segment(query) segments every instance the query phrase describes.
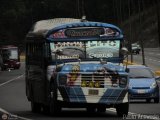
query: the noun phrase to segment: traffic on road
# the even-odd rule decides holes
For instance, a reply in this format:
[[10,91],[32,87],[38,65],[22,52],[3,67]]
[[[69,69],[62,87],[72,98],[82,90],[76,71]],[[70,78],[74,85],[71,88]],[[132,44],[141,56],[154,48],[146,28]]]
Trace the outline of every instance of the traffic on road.
[[[97,119],[97,117],[103,119],[136,119],[159,119],[160,117],[159,90],[160,82],[160,77],[155,75],[153,71],[159,70],[159,64],[152,61],[160,61],[159,57],[157,57],[159,49],[152,50],[146,49],[145,59],[148,66],[144,65],[123,65],[123,60],[128,58],[128,52],[124,45],[123,35],[120,29],[116,26],[104,23],[88,22],[82,21],[78,19],[68,19],[64,18],[62,19],[56,19],[37,22],[32,30],[27,34],[26,41],[26,58],[25,62],[22,62],[19,69],[5,69],[4,71],[0,71],[0,94],[1,98],[0,103],[0,116],[4,119],[20,119],[29,120],[31,119],[44,120],[56,118],[57,119],[74,119],[78,117],[81,119]],[[134,64],[141,64],[141,60],[142,53],[133,55]],[[58,27],[60,21],[64,24]],[[41,24],[46,24],[44,29]],[[45,31],[47,34],[43,36]],[[49,26],[55,26],[52,28]],[[152,58],[152,60],[147,58]]]
[[[111,119],[109,120],[116,119],[120,119],[116,114],[116,110],[114,109],[106,109],[106,113],[90,113],[86,112],[86,110],[82,108],[81,109],[71,108],[63,108],[63,109],[62,113],[55,116],[52,116],[43,112],[43,109],[42,111],[38,113],[32,113],[30,104],[26,98],[25,91],[25,74],[24,76],[25,68],[25,63],[21,63],[22,65],[19,70],[3,71],[0,72],[0,94],[1,98],[0,103],[0,116],[7,114],[11,119],[30,120],[44,120],[57,119],[61,120],[66,119],[96,119]],[[159,111],[160,107],[160,103],[154,103],[154,101],[149,102],[151,103],[146,103],[146,100],[141,100],[137,99],[139,100],[133,100],[130,102],[129,113],[128,119],[135,118],[145,118],[147,117],[153,119],[157,118],[158,120],[160,112]],[[159,87],[160,86],[160,82],[158,82]]]

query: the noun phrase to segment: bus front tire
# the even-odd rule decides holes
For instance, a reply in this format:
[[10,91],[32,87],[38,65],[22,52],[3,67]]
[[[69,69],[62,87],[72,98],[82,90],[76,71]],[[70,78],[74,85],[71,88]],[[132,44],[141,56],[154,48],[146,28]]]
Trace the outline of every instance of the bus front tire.
[[123,103],[116,106],[117,115],[120,117],[127,116],[128,114],[129,107],[129,103]]
[[51,115],[55,115],[61,112],[61,107],[58,103],[58,101],[53,98],[49,99],[51,100],[50,103],[50,108],[49,106],[50,110],[50,113]]
[[41,111],[41,105],[38,103],[32,101],[31,104],[31,108],[32,112],[37,113]]
[[51,115],[55,115],[61,112],[61,107],[57,100],[57,84],[55,80],[56,79],[51,79],[51,81],[50,86],[51,84],[50,89],[51,87],[50,94],[50,105],[49,103],[50,113]]

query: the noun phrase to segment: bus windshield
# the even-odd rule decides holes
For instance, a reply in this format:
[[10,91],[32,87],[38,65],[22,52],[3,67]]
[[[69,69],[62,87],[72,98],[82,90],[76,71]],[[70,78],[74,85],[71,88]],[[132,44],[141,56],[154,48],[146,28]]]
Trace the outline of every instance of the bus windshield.
[[[54,42],[50,43],[51,54],[52,56],[52,60],[59,59],[83,59],[94,58],[92,59],[99,58],[108,58],[119,57],[120,44],[120,40],[111,40],[101,41],[97,40],[99,41],[89,41],[67,42]],[[57,51],[58,49],[59,53],[55,55],[55,51]]]

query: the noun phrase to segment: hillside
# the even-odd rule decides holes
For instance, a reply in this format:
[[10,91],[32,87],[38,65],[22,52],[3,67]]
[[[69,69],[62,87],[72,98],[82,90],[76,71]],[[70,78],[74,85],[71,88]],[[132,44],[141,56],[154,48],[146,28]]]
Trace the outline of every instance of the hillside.
[[122,28],[124,32],[126,39],[126,40],[128,43],[130,39],[132,43],[136,42],[140,42],[140,40],[142,40],[144,44],[144,47],[151,48],[155,47],[159,47],[158,36],[158,24],[156,11],[155,6],[154,6],[149,9],[144,11],[143,11],[139,14],[134,15],[132,16],[128,19],[122,23]]

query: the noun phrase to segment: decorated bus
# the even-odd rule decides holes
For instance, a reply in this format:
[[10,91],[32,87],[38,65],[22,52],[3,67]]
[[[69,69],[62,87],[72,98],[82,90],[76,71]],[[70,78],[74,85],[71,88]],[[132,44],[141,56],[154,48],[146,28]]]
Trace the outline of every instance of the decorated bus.
[[44,111],[54,114],[60,112],[63,108],[74,107],[81,108],[85,108],[89,112],[105,112],[107,108],[111,107],[116,108],[118,116],[128,115],[129,104],[128,97],[128,74],[125,70],[125,66],[122,65],[126,51],[124,48],[124,43],[122,31],[116,26],[111,24],[96,22],[84,21],[79,19],[65,18],[56,18],[54,19],[44,20],[36,22],[33,27],[28,33],[26,37],[26,94],[29,101],[31,101],[31,107],[33,112],[37,112],[41,110],[42,107]]
[[1,46],[0,48],[0,52],[2,59],[3,63],[1,67],[2,70],[11,69],[19,69],[20,67],[20,57],[19,48],[17,46],[11,45],[4,45],[6,46]]

